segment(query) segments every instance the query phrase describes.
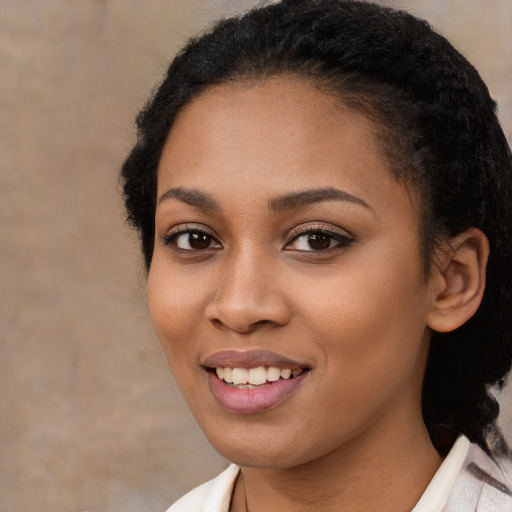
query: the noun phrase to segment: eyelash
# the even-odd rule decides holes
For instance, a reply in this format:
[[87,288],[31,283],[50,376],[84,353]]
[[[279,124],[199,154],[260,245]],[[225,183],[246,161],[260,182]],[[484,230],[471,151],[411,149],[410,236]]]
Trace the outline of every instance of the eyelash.
[[[317,253],[329,253],[351,245],[356,240],[349,236],[321,227],[304,227],[294,234],[290,241],[285,246],[285,250],[302,252]],[[222,248],[220,242],[212,235],[207,231],[194,226],[187,226],[186,225],[177,228],[172,232],[160,237],[161,242],[167,246],[173,245],[176,251],[192,253],[203,253],[209,250]],[[306,243],[310,244],[317,237],[324,237],[329,242],[329,246],[325,248],[312,249],[286,249],[291,245],[304,237],[311,237]],[[187,243],[190,247],[190,236],[197,235],[199,243],[208,241],[208,246],[203,248],[187,248],[179,247],[177,243],[178,239],[185,235],[189,236]],[[330,246],[333,241],[335,241],[336,245]],[[204,237],[202,241],[200,237]],[[320,240],[316,239],[317,243]],[[326,240],[322,240],[321,243]]]
[[189,238],[188,243],[190,247],[190,235],[196,235],[209,239],[209,246],[212,242],[216,242],[220,247],[220,243],[215,238],[215,237],[205,230],[199,228],[194,226],[185,226],[187,225],[178,227],[172,232],[160,237],[162,243],[167,246],[174,245],[175,250],[185,252],[202,252],[213,248],[217,250],[217,247],[206,247],[202,249],[185,249],[177,245],[178,238],[188,234]]
[[324,253],[329,253],[333,251],[341,249],[350,245],[355,242],[355,239],[351,237],[332,230],[327,229],[323,227],[304,227],[295,234],[291,240],[286,246],[287,247],[298,240],[304,237],[311,237],[307,243],[309,243],[313,240],[315,236],[320,237],[326,237],[329,241],[329,246],[333,241],[337,242],[334,246],[330,246],[324,249],[317,249],[311,248],[311,250],[303,249],[299,252]]

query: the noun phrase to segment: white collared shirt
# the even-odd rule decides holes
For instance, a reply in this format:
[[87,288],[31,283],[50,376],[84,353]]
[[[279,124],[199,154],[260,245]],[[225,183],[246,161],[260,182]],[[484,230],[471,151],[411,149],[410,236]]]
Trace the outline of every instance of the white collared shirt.
[[[510,479],[512,475],[510,462],[496,463],[476,445],[471,444],[465,436],[460,436],[439,468],[412,512],[512,512],[512,483]],[[234,487],[240,468],[233,464],[218,476],[189,492],[169,508],[167,512],[228,512]]]

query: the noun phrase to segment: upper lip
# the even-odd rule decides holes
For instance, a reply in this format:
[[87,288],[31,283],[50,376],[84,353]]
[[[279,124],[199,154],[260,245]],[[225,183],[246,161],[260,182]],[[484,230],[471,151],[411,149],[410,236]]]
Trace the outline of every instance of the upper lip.
[[214,368],[218,367],[247,368],[254,368],[262,366],[292,369],[292,370],[306,368],[307,365],[273,352],[265,350],[251,350],[247,351],[227,350],[223,350],[215,353],[207,357],[203,363],[203,367]]

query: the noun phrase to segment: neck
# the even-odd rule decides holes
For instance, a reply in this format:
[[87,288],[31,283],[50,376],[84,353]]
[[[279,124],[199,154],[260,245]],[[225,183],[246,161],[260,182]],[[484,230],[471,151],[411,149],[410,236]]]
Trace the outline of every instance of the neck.
[[441,458],[433,446],[422,420],[412,425],[409,417],[398,430],[395,423],[393,429],[382,429],[379,433],[367,431],[336,450],[317,460],[289,468],[280,469],[244,468],[235,488],[231,512],[291,511],[296,512],[307,512],[321,510],[325,512],[337,511],[358,512],[373,510],[381,512],[393,512],[411,510],[418,501],[441,462]]

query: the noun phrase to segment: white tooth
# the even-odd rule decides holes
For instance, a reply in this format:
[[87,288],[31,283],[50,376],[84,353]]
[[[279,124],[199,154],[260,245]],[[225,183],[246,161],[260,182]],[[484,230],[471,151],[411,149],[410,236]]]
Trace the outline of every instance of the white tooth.
[[243,368],[234,368],[232,372],[232,379],[234,384],[247,384],[248,380],[248,373],[247,369]]
[[220,367],[217,367],[216,369],[216,373],[218,377],[218,378],[222,380],[223,378],[224,373],[224,369]]
[[296,369],[292,371],[292,373],[293,377],[295,377],[301,374],[303,370],[301,369]]
[[267,373],[264,367],[260,367],[256,368],[251,368],[248,372],[248,383],[254,385],[261,385],[265,383],[267,379]]
[[279,368],[275,367],[269,367],[266,373],[267,373],[267,380],[271,382],[276,382],[274,381],[280,380],[279,379],[281,375],[281,371]]
[[282,369],[280,373],[280,376],[284,379],[289,379],[291,375],[291,370],[289,369]]
[[228,383],[232,383],[233,382],[232,373],[232,368],[223,368],[223,380]]

